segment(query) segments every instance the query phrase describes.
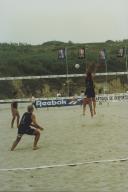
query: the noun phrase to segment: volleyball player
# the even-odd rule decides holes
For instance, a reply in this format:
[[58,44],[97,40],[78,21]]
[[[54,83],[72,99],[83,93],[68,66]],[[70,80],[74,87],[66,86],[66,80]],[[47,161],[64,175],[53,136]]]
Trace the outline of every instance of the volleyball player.
[[96,104],[95,93],[95,89],[93,80],[92,73],[90,72],[88,72],[86,77],[85,80],[85,88],[86,86],[85,94],[87,97],[87,98],[92,100],[93,108],[93,114],[96,114]]
[[34,108],[32,105],[29,105],[27,108],[27,112],[24,113],[21,119],[18,129],[18,134],[16,139],[13,144],[11,148],[11,151],[13,151],[21,139],[24,134],[36,136],[35,137],[33,145],[33,150],[39,149],[38,148],[37,143],[38,143],[40,136],[40,130],[43,130],[43,128],[39,125],[38,124],[36,121],[36,116],[33,114]]

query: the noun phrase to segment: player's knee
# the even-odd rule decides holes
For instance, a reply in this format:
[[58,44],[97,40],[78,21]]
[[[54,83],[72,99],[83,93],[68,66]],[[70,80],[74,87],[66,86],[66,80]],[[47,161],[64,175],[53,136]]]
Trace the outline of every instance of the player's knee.
[[93,102],[96,102],[96,100],[94,96],[92,99]]
[[15,120],[16,116],[14,114],[12,120]]
[[92,110],[92,104],[89,104],[90,110],[91,112]]
[[20,118],[20,116],[18,112],[17,117],[19,120]]
[[35,135],[40,136],[40,130],[37,129],[35,132]]

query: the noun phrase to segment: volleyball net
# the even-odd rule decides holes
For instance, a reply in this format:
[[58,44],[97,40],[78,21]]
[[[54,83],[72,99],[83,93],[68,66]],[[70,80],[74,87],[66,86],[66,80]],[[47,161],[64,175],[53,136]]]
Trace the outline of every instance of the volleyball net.
[[[31,101],[31,98],[34,97],[38,99],[42,98],[43,99],[47,99],[52,98],[56,99],[58,93],[62,97],[67,99],[69,97],[78,97],[78,99],[81,94],[82,93],[80,92],[85,90],[85,74],[64,74],[62,75],[51,75],[33,76],[29,76],[7,77],[0,77],[0,82],[1,96],[0,103],[9,102],[13,101],[11,100],[17,98],[20,102],[27,102]],[[127,93],[128,89],[128,77],[128,72],[109,72],[107,73],[95,73],[94,81],[97,98],[101,99],[100,98],[102,95],[102,99],[105,100],[104,98],[108,97],[108,95],[117,94],[121,95]],[[14,92],[17,92],[17,97],[15,98],[14,97]]]

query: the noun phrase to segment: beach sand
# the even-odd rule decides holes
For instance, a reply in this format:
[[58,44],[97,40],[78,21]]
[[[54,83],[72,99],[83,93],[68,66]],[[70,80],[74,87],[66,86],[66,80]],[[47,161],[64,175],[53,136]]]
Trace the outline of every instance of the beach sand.
[[[46,108],[35,110],[35,113],[37,117],[37,121],[45,128],[41,135],[39,143],[40,149],[34,151],[32,150],[33,140],[33,136],[24,135],[21,141],[14,151],[10,151],[11,146],[16,137],[17,132],[17,128],[10,128],[11,114],[9,104],[0,104],[0,123],[1,127],[0,140],[0,191],[34,191],[57,192],[128,192],[128,172],[127,174],[128,161],[122,161],[108,162],[108,161],[97,163],[83,164],[75,166],[64,166],[42,169],[26,170],[4,171],[1,169],[18,168],[28,168],[37,167],[45,165],[55,165],[96,161],[119,159],[124,158],[128,158],[128,102],[116,102],[111,104],[104,103],[101,105],[97,105],[97,114],[91,119],[88,107],[85,116],[82,115],[82,106],[66,107],[59,107],[44,109]],[[20,116],[26,111],[27,104],[19,104]]]

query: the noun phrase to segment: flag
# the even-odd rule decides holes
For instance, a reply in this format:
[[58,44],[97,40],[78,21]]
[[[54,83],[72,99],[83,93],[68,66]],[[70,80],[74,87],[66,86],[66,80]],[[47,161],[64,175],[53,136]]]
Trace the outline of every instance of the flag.
[[120,48],[117,53],[117,57],[124,57],[125,53],[125,48]]
[[105,64],[106,56],[106,52],[105,48],[104,48],[100,50],[99,53],[99,64]]
[[99,52],[99,59],[104,60],[106,59],[105,50],[106,49],[101,49]]
[[58,50],[58,59],[65,59],[66,55],[66,53],[65,48],[62,48]]
[[79,55],[77,56],[81,59],[84,59],[85,57],[85,48],[80,48],[79,51]]

